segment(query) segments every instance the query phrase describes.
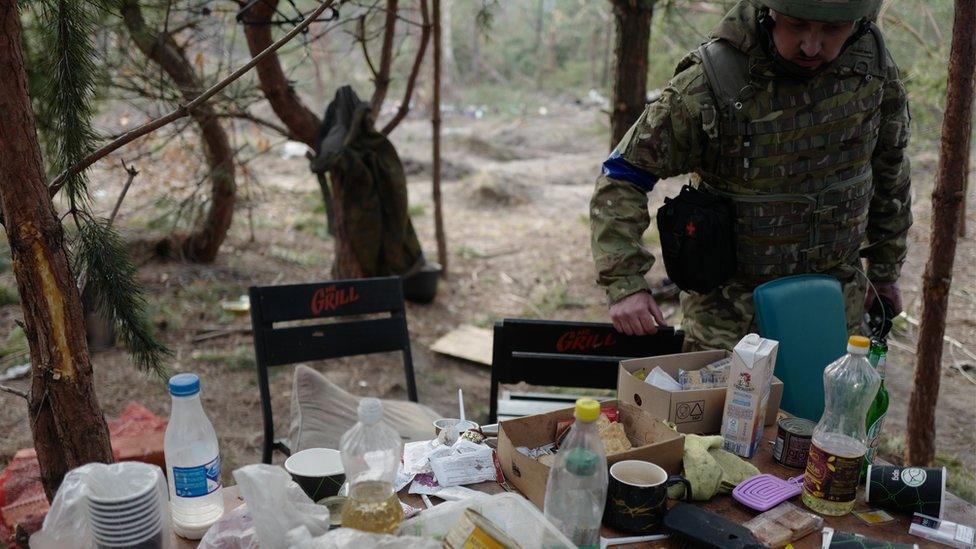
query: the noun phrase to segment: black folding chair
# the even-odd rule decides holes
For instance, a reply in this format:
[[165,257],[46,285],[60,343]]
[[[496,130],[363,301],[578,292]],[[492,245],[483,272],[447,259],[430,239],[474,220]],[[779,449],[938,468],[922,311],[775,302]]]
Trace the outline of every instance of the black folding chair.
[[[276,449],[287,455],[292,454],[284,440],[275,440],[268,371],[271,367],[354,355],[398,351],[402,352],[408,396],[411,401],[418,401],[405,312],[401,279],[397,277],[331,281],[311,284],[253,287],[249,289],[252,325],[264,427],[263,463],[271,463],[272,453]],[[388,317],[368,319],[354,319],[336,322],[284,327],[275,327],[276,323],[323,318],[344,317],[388,312]]]
[[671,328],[662,328],[654,335],[630,336],[617,332],[611,324],[600,323],[513,319],[505,319],[494,325],[490,399],[489,423],[496,422],[498,413],[498,387],[500,383],[517,383],[523,381],[534,385],[601,389],[616,389],[619,362],[624,359],[681,353],[684,334]]

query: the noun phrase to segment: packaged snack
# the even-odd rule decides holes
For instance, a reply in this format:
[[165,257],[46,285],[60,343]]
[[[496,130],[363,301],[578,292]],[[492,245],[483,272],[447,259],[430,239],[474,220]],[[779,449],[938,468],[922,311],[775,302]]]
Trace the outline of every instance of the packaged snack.
[[973,547],[976,536],[976,530],[971,527],[917,513],[915,513],[908,533],[922,538],[960,549],[969,549]]
[[758,540],[771,547],[783,547],[792,542],[798,540],[815,531],[820,530],[823,526],[823,520],[820,516],[807,512],[788,502],[784,502],[744,523],[745,527],[749,529]]

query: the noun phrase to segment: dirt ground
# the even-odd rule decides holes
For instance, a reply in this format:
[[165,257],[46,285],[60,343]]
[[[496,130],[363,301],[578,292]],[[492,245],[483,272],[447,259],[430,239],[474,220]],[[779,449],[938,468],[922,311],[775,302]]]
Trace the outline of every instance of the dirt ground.
[[[428,348],[436,339],[462,323],[487,327],[502,317],[607,320],[604,296],[597,286],[589,249],[588,202],[595,176],[606,151],[606,117],[596,110],[567,105],[529,116],[448,117],[445,121],[446,178],[443,190],[450,270],[433,305],[409,305],[408,319],[421,401],[446,414],[456,413],[456,387],[464,388],[468,416],[484,420],[488,409],[489,369],[431,353]],[[327,279],[334,245],[327,237],[318,188],[303,158],[281,159],[276,149],[248,165],[254,180],[244,189],[231,233],[216,263],[206,266],[147,260],[140,269],[157,329],[174,351],[171,370],[196,372],[201,375],[204,406],[219,435],[226,471],[260,459],[261,424],[248,317],[223,313],[219,301],[238,298],[250,285],[306,282]],[[976,457],[976,384],[976,362],[957,349],[950,353],[947,345],[937,418],[938,452],[952,468],[953,489],[972,499]],[[168,414],[169,400],[164,381],[139,373],[122,351],[109,350],[93,356],[99,401],[108,415],[118,414],[130,400],[141,402],[158,414]],[[428,257],[435,257],[429,172],[429,123],[410,119],[395,132],[394,140],[409,169],[411,213]],[[902,286],[910,318],[919,319],[921,279],[928,248],[932,179],[938,157],[932,152],[914,158],[915,220]],[[329,362],[320,367],[328,376],[355,394],[405,399],[405,387],[398,356],[376,355]],[[896,460],[902,448],[914,361],[915,328],[908,322],[895,336],[886,383],[892,396],[883,449],[887,458]],[[160,192],[187,174],[169,158],[139,161],[140,173],[118,223],[132,239],[144,235]],[[971,236],[959,242],[947,333],[969,350],[976,350],[976,249]],[[30,442],[26,405],[9,395],[1,395],[0,422],[0,464]],[[287,433],[291,368],[278,368],[271,379],[278,433]],[[124,178],[118,169],[94,174],[95,197],[107,212]],[[20,314],[17,304],[0,308],[0,336],[9,331]],[[652,208],[679,188],[680,180],[662,182],[652,196]],[[967,194],[969,234],[976,230],[976,192]],[[237,332],[198,342],[200,333],[217,328]],[[664,305],[671,322],[680,322],[680,311],[674,302]],[[650,232],[645,241],[656,248],[656,235]],[[664,268],[657,264],[651,278],[661,277]],[[954,363],[968,371],[969,379],[953,367]],[[11,386],[26,387],[26,380],[10,382]],[[12,283],[9,271],[0,280]]]

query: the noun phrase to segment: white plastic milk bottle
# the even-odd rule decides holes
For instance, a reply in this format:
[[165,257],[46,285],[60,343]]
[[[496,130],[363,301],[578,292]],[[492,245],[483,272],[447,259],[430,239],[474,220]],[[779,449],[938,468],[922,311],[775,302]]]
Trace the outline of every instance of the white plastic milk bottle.
[[223,512],[223,497],[221,491],[221,466],[217,438],[213,427],[202,407],[199,394],[201,382],[196,374],[182,373],[169,378],[169,388],[172,399],[171,416],[164,436],[164,451],[166,463],[173,528],[178,535],[188,539],[200,539],[211,525],[219,519]]

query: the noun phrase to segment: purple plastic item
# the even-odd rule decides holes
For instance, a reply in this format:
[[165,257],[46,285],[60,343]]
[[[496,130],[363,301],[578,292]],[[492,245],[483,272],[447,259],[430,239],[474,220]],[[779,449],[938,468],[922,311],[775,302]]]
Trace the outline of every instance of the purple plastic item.
[[778,504],[795,496],[802,492],[803,475],[784,480],[770,474],[760,474],[741,483],[733,489],[732,496],[739,502],[751,508],[761,512],[767,511]]

